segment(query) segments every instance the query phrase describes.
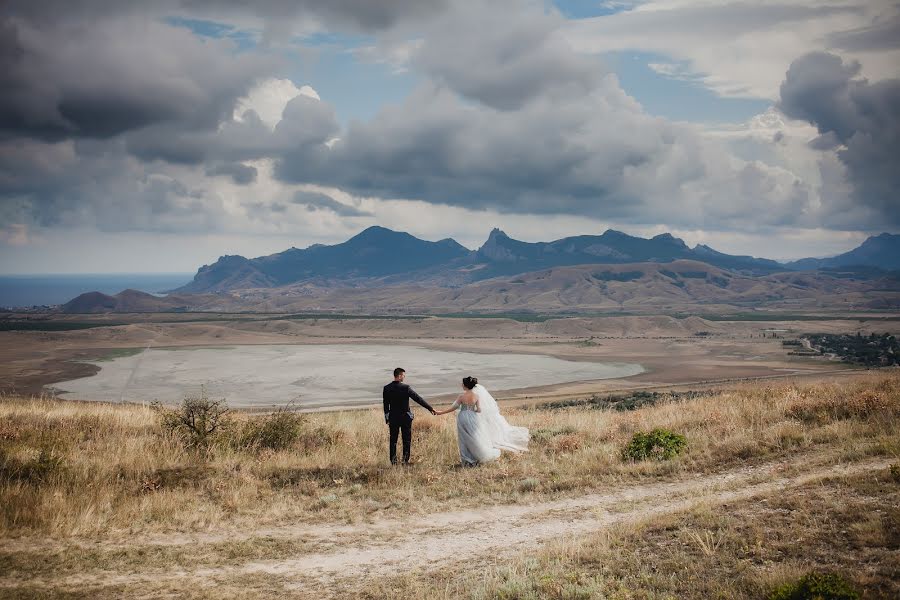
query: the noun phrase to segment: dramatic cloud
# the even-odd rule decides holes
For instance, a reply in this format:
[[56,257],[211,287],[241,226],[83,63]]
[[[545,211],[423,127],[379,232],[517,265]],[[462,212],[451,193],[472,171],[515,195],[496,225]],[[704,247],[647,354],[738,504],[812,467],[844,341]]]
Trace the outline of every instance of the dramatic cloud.
[[207,15],[213,18],[229,15],[246,18],[261,18],[271,32],[289,32],[290,23],[312,17],[330,26],[345,27],[367,32],[388,29],[399,22],[431,16],[441,11],[448,0],[367,0],[363,2],[356,0],[263,0],[250,3],[240,0],[181,0],[177,3],[182,10],[196,14]]
[[[441,0],[301,1],[171,0],[138,3],[113,0],[11,0],[0,4],[0,218],[0,244],[20,252],[48,232],[167,232],[189,237],[201,234],[337,241],[374,222],[429,234],[434,239],[472,230],[470,242],[484,236],[475,228],[513,223],[539,240],[542,229],[631,225],[634,232],[655,228],[710,232],[869,230],[897,224],[897,177],[889,162],[897,153],[897,80],[864,81],[856,63],[822,55],[795,62],[782,88],[781,109],[798,123],[773,110],[731,130],[654,118],[626,91],[598,53],[632,47],[660,52],[656,71],[701,82],[724,94],[775,97],[790,61],[822,43],[845,48],[852,59],[863,55],[866,76],[880,72],[894,52],[895,8],[842,2],[826,6],[807,0],[762,3],[653,0],[619,14],[573,24],[542,0],[475,0],[461,4]],[[334,97],[347,83],[333,72],[348,65],[359,97]],[[396,84],[404,96],[377,88]]]
[[354,0],[257,0],[250,2],[239,0],[154,0],[150,2],[132,2],[117,0],[6,0],[0,10],[34,20],[59,22],[76,18],[86,22],[129,15],[141,15],[146,17],[177,16],[209,19],[218,23],[250,29],[262,29],[265,39],[282,39],[298,33],[313,31],[326,27],[363,32],[375,32],[388,29],[400,23],[422,19],[440,13],[447,4],[447,0],[368,0],[361,2]]
[[893,74],[900,59],[897,45],[885,41],[897,27],[898,7],[894,2],[850,0],[824,3],[814,0],[782,0],[755,2],[743,0],[649,0],[637,3],[637,8],[612,15],[575,21],[568,26],[567,36],[579,51],[597,53],[630,50],[651,53],[669,59],[654,61],[654,67],[660,74],[705,85],[722,96],[776,99],[782,75],[792,60],[812,49],[822,48],[823,41],[835,48],[845,47],[859,53],[855,58],[865,58],[868,68],[882,77]]
[[131,17],[99,21],[87,27],[81,22],[32,21],[0,14],[0,87],[5,91],[0,98],[0,134],[54,141],[69,138],[109,138],[125,132],[156,126],[170,126],[182,130],[214,130],[223,117],[231,114],[236,100],[275,67],[275,61],[261,55],[235,54],[232,43],[215,40],[203,41],[185,30]]
[[[317,183],[377,197],[415,199],[473,209],[490,209],[519,214],[577,214],[642,224],[655,219],[678,224],[699,223],[731,228],[750,218],[756,227],[798,223],[815,218],[814,194],[804,182],[786,169],[756,161],[738,161],[719,143],[705,139],[694,129],[649,116],[620,87],[615,76],[606,72],[601,62],[575,53],[558,35],[563,22],[555,15],[547,15],[539,5],[528,4],[512,19],[508,5],[501,3],[453,12],[436,21],[442,33],[426,36],[411,62],[434,77],[434,83],[423,84],[400,106],[386,108],[369,122],[354,122],[343,133],[332,132],[330,116],[320,104],[305,102],[301,126],[287,110],[277,130],[321,131],[318,143],[309,139],[280,156],[275,174],[289,183]],[[462,59],[451,68],[449,41],[462,36],[470,32]],[[340,139],[326,146],[322,142],[332,134]]]
[[449,11],[429,24],[423,41],[410,57],[414,65],[462,95],[498,109],[516,109],[537,96],[550,93],[559,98],[588,94],[599,85],[606,72],[599,62],[574,52],[561,32],[563,20],[559,15],[546,13],[540,6],[499,0],[485,4],[473,2],[458,10]]
[[858,201],[884,217],[893,226],[900,225],[900,173],[897,168],[897,160],[900,155],[900,79],[889,79],[872,83],[860,77],[861,67],[857,62],[845,63],[840,57],[827,53],[818,52],[806,55],[793,62],[781,87],[780,109],[789,117],[806,120],[816,126],[821,136],[815,143],[820,147],[829,147],[839,143],[838,156],[847,169]]

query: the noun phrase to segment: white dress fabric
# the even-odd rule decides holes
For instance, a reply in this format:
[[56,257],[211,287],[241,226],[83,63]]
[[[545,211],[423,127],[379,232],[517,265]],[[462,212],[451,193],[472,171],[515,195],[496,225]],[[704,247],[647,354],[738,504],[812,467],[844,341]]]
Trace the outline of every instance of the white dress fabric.
[[471,466],[495,460],[500,457],[501,451],[492,446],[483,420],[476,405],[468,405],[461,403],[458,398],[451,408],[458,410],[457,421],[458,444],[461,461],[465,465]]
[[530,435],[528,428],[523,427],[511,426],[500,413],[499,407],[496,401],[483,385],[477,384],[473,390],[480,406],[481,411],[479,414],[484,423],[492,447],[501,450],[516,452],[527,452]]

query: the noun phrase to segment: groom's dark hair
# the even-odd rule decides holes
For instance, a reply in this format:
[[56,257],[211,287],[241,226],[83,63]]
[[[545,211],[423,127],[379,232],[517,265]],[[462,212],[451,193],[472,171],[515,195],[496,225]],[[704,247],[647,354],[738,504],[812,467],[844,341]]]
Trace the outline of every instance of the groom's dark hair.
[[393,376],[396,378],[397,377],[402,373],[405,373],[405,369],[398,367],[399,368],[395,368],[393,372]]

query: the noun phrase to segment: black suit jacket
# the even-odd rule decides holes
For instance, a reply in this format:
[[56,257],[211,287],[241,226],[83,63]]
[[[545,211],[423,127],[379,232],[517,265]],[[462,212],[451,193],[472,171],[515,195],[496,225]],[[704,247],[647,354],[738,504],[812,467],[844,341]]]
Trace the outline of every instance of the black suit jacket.
[[434,409],[407,384],[396,381],[393,381],[383,387],[383,399],[385,418],[386,422],[398,423],[407,420],[412,420],[413,416],[409,401],[411,399],[431,412]]

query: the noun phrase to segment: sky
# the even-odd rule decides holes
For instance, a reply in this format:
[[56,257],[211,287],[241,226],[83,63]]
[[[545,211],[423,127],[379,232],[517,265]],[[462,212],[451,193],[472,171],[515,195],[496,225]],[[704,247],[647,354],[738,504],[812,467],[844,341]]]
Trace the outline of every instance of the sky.
[[518,240],[541,241],[614,229],[645,237],[665,232],[730,253],[781,259],[833,255],[851,249],[873,234],[900,230],[900,2],[818,0],[365,0],[162,0],[132,3],[115,0],[5,0],[0,9],[0,274],[191,272],[225,254],[259,256],[316,243],[338,243],[375,224],[433,240],[451,237],[474,250],[496,226]]

